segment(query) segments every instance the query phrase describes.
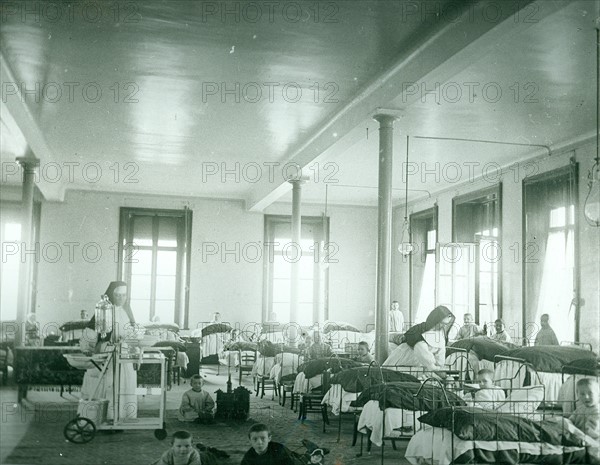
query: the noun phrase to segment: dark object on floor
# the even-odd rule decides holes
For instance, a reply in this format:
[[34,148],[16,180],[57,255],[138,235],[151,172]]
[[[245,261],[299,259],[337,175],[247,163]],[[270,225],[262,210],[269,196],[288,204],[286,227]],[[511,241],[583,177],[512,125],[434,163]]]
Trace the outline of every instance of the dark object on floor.
[[240,386],[230,393],[227,393],[220,390],[217,391],[217,408],[215,418],[224,419],[230,419],[245,420],[248,418],[250,405],[250,391],[243,387]]
[[197,443],[196,446],[197,447],[199,451],[211,453],[214,457],[219,458],[229,458],[230,456],[228,453],[219,449],[211,447],[208,447],[201,443]]

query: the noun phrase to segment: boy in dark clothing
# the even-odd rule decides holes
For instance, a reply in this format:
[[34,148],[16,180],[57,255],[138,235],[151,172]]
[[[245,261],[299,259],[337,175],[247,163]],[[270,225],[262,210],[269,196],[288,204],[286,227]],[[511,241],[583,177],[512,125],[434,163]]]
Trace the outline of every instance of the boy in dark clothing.
[[248,435],[252,447],[246,453],[241,461],[241,465],[295,465],[291,452],[283,445],[279,443],[271,441],[271,433],[267,425],[263,424],[255,424],[250,429]]

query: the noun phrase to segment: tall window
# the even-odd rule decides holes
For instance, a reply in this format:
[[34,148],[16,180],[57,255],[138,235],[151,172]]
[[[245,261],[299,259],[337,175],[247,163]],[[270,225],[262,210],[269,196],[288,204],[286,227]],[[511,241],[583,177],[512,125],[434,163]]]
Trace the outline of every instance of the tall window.
[[121,208],[120,251],[121,275],[129,285],[129,301],[137,322],[158,321],[165,323],[176,323],[182,327],[187,327],[188,313],[189,265],[192,214],[190,210],[165,210]]
[[327,318],[327,267],[323,266],[324,254],[329,253],[329,246],[326,242],[325,232],[328,226],[321,217],[302,217],[301,242],[301,254],[298,247],[292,243],[291,234],[291,217],[266,215],[265,220],[265,242],[271,244],[269,253],[265,253],[265,306],[264,317],[266,321],[276,321],[280,323],[290,323],[291,281],[292,262],[299,261],[299,304],[296,324],[309,325]]
[[39,249],[39,229],[41,213],[41,201],[34,201],[32,229],[34,244],[23,244],[22,217],[22,208],[20,202],[1,202],[0,229],[0,241],[2,249],[2,254],[0,266],[0,321],[7,321],[15,320],[17,316],[18,294],[22,260],[30,260],[34,263],[31,268],[32,278],[31,301],[31,308],[25,313],[34,312],[36,307],[35,297],[37,293],[35,291],[37,287],[36,283],[38,259],[32,254],[23,254],[24,249],[31,252]]
[[416,253],[410,256],[410,321],[416,323],[424,321],[429,313],[435,307],[435,276],[436,270],[435,259],[437,236],[437,206],[428,210],[412,214],[410,218],[411,236],[410,242],[416,245]]
[[475,243],[477,248],[475,255],[475,321],[481,325],[491,323],[501,315],[502,298],[501,294],[500,265],[501,254],[500,248],[501,214],[501,185],[493,187],[453,199],[453,241],[464,243]]
[[550,315],[550,323],[559,340],[571,341],[576,340],[578,290],[578,277],[575,271],[576,242],[575,223],[575,214],[577,202],[577,165],[572,166],[528,179],[524,182],[524,211],[525,243],[523,249],[523,256],[525,280],[524,319],[526,323],[524,330],[524,338],[534,339],[539,327],[540,316],[545,313]]

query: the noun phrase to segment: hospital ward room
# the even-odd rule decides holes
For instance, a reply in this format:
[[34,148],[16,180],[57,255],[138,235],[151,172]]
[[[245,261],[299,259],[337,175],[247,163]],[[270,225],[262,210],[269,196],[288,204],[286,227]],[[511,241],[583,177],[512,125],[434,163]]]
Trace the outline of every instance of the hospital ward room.
[[304,0],[300,1],[196,0],[0,0],[0,243],[0,465],[339,465],[600,464],[600,0]]

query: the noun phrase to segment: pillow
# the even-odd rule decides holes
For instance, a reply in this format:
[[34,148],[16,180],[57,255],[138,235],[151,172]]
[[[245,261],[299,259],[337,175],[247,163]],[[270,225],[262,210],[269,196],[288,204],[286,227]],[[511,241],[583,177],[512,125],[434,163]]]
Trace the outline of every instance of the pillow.
[[539,385],[532,387],[512,390],[507,399],[496,407],[496,411],[503,413],[509,413],[517,415],[520,415],[531,418],[541,403],[544,399],[544,386]]

